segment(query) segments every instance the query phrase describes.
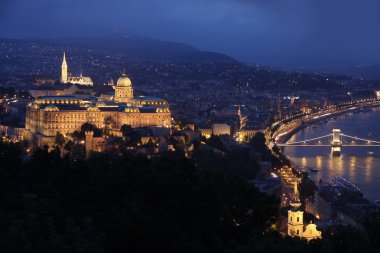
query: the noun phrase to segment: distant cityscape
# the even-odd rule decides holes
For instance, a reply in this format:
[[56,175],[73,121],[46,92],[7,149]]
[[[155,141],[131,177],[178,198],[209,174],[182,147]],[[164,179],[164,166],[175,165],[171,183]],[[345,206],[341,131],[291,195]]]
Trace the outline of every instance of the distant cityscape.
[[[274,214],[267,218],[262,235],[274,230],[282,239],[287,236],[303,238],[307,248],[311,239],[327,244],[335,240],[333,235],[341,226],[353,228],[359,231],[368,231],[380,211],[380,201],[369,201],[357,186],[345,178],[335,175],[332,182],[313,181],[308,174],[318,172],[317,168],[307,168],[295,163],[284,154],[284,148],[295,147],[325,146],[331,148],[331,156],[340,157],[346,145],[370,147],[380,144],[369,135],[365,139],[346,135],[339,129],[331,129],[331,134],[303,140],[288,141],[297,132],[343,115],[366,112],[371,112],[380,105],[380,81],[364,80],[342,75],[310,72],[243,63],[224,55],[187,49],[183,44],[168,58],[156,55],[150,58],[136,50],[132,57],[128,52],[129,48],[118,48],[114,44],[127,42],[128,38],[109,38],[104,41],[113,44],[108,49],[104,46],[100,49],[86,43],[18,40],[0,40],[0,129],[2,150],[12,147],[21,155],[20,164],[35,167],[40,156],[54,164],[67,162],[70,168],[93,162],[103,155],[113,155],[109,163],[127,164],[131,161],[144,168],[155,159],[163,159],[159,165],[170,161],[172,166],[182,166],[188,162],[177,163],[179,158],[191,161],[196,176],[199,171],[223,171],[234,175],[260,193],[264,203],[276,203],[267,208]],[[233,216],[230,221],[234,228],[245,226],[243,218],[239,219]],[[244,217],[254,217],[257,206],[244,210]],[[6,153],[2,152],[0,158],[8,162]],[[342,137],[351,137],[350,142],[344,142]],[[368,157],[373,157],[375,152],[368,152]],[[140,155],[148,160],[138,160]],[[328,137],[326,144],[321,140]]]

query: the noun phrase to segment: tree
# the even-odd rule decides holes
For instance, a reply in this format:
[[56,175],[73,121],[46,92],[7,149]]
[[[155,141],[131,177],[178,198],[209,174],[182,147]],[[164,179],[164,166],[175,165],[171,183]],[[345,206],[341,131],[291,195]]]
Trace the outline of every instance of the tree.
[[123,124],[125,125],[122,125],[121,129],[120,129],[124,137],[125,135],[126,139],[126,143],[131,146],[137,146],[141,141],[141,136],[139,132],[134,130],[131,125]]
[[94,133],[94,137],[101,137],[102,135],[101,130],[97,128],[97,127],[90,123],[86,122],[81,126],[81,130],[79,131],[80,132],[76,131],[72,134],[74,138],[81,139],[82,141],[85,137],[85,132],[88,131],[93,131]]
[[85,159],[85,149],[84,145],[78,144],[74,144],[71,148],[70,158],[74,161],[81,160]]
[[94,131],[95,127],[96,128],[93,124],[87,122],[85,123],[81,126],[81,132],[90,131]]
[[[193,161],[176,152],[161,158],[148,158],[124,153],[120,155],[113,153],[94,154],[89,160],[83,160],[74,156],[70,159],[60,158],[57,152],[44,148],[36,150],[30,161],[17,164],[1,163],[0,191],[1,195],[0,210],[1,233],[0,238],[0,252],[183,252],[233,252],[237,245],[243,245],[255,234],[260,234],[277,214],[277,201],[260,193],[237,176],[223,171],[197,171]],[[83,154],[83,145],[74,145],[73,149],[80,149]]]
[[255,150],[261,153],[263,153],[267,151],[266,140],[265,135],[261,132],[257,132],[251,139],[249,143],[251,146],[255,148]]
[[301,182],[299,186],[300,190],[300,193],[301,201],[303,201],[307,198],[314,195],[314,193],[317,189],[317,187],[314,181],[310,180],[307,173],[303,172],[305,173],[302,173],[302,177]]
[[66,140],[64,136],[59,132],[57,132],[55,139],[55,145],[61,148],[63,147],[66,142]]
[[114,119],[113,120],[112,116],[109,116],[105,117],[104,121],[105,129],[112,129],[116,127],[116,123]]
[[121,129],[120,129],[124,137],[125,136],[130,136],[132,135],[134,131],[132,127],[130,126],[132,125],[129,125],[125,124],[121,126]]

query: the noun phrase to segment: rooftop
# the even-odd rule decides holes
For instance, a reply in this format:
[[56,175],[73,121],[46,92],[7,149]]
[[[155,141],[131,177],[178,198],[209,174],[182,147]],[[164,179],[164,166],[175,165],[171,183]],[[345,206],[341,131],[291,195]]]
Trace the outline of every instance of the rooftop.
[[161,98],[150,96],[138,96],[133,98],[136,100],[147,101],[159,101],[166,102],[166,100]]

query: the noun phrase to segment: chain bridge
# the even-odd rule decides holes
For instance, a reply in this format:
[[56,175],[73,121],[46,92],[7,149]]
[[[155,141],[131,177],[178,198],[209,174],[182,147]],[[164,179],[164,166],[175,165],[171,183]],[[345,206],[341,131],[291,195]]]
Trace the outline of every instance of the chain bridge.
[[292,146],[299,147],[331,147],[331,151],[332,155],[336,156],[340,156],[342,147],[371,147],[376,146],[380,147],[380,141],[371,140],[354,136],[347,135],[342,133],[340,129],[333,129],[331,134],[310,139],[293,142],[280,143],[276,146],[283,147],[288,147]]

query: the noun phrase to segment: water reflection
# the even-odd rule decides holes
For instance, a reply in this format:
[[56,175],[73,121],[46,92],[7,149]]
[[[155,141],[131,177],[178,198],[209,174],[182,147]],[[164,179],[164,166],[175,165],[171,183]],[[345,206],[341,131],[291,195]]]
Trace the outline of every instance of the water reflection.
[[[368,199],[375,200],[380,199],[380,147],[344,147],[343,145],[342,150],[343,155],[339,157],[330,156],[330,147],[310,147],[306,148],[298,147],[287,147],[284,151],[295,163],[308,168],[317,168],[319,172],[310,172],[311,177],[316,180],[322,179],[325,182],[330,182],[334,176],[342,176],[348,179],[359,187]],[[291,142],[323,136],[331,133],[333,128],[341,129],[343,133],[353,136],[356,136],[367,139],[380,140],[380,128],[378,128],[380,121],[380,109],[376,109],[370,113],[358,113],[340,117],[322,124],[306,128],[294,135],[289,141]],[[367,154],[370,151],[374,152],[374,157],[368,157]],[[360,127],[356,124],[360,121]]]

